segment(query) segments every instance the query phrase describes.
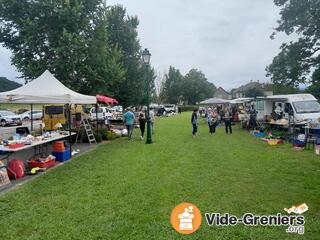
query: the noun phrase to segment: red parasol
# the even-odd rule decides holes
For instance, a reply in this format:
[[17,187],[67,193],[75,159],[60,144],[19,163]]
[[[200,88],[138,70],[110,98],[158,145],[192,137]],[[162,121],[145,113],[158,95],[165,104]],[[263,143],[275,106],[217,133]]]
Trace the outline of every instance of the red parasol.
[[114,104],[118,104],[118,101],[115,99],[110,97],[99,95],[96,96],[98,102],[109,104],[113,105]]

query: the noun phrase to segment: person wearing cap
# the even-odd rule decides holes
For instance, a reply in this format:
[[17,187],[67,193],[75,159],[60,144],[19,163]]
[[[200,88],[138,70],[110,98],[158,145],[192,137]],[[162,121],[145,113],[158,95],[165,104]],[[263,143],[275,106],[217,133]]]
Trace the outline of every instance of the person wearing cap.
[[133,112],[132,112],[130,108],[127,108],[125,114],[123,115],[124,121],[128,134],[128,140],[131,140],[134,126],[135,116]]

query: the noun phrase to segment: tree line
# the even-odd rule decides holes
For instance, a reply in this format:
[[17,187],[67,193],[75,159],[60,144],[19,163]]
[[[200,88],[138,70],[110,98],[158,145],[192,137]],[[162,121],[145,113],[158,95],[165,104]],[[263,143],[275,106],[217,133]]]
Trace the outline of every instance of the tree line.
[[186,75],[182,75],[179,69],[178,69],[170,65],[168,72],[164,76],[161,82],[158,97],[158,102],[167,103],[190,105],[195,104],[205,99],[213,97],[216,90],[216,86],[212,83],[208,81],[206,77],[200,70],[196,69],[191,69]]
[[[109,6],[102,0],[59,0],[55,1],[47,0],[32,1],[10,0],[0,0],[0,42],[5,47],[11,50],[12,56],[11,61],[27,82],[37,77],[47,69],[68,87],[83,94],[101,94],[117,98],[124,106],[146,104],[146,94],[148,87],[151,88],[153,99],[160,99],[155,89],[156,74],[152,66],[145,67],[141,59],[142,48],[139,41],[137,28],[139,24],[138,16],[129,16],[122,5]],[[207,82],[205,76],[200,71],[193,69],[184,77],[177,69],[170,68],[160,95],[163,101],[173,103],[180,101],[192,104],[207,97],[211,97],[215,86]]]
[[[128,15],[125,8],[121,5],[107,6],[103,0],[60,0],[54,1],[48,0],[30,1],[10,0],[0,0],[0,42],[12,52],[12,62],[27,82],[37,77],[47,69],[68,87],[76,91],[86,94],[104,94],[118,99],[123,105],[142,104],[145,100],[146,81],[145,68],[141,60],[141,47],[139,42],[137,29],[139,22],[137,17]],[[153,88],[154,70],[149,66],[148,72],[151,88]]]
[[282,91],[299,92],[298,88],[300,84],[305,84],[309,87],[303,92],[310,92],[320,99],[320,13],[320,1],[318,0],[299,1],[287,0],[274,0],[274,4],[280,8],[280,18],[277,22],[278,24],[270,38],[274,39],[277,33],[284,33],[292,37],[296,40],[281,44],[280,53],[276,56],[275,56],[271,64],[266,68],[267,72],[267,76],[270,76],[272,81],[280,92]]

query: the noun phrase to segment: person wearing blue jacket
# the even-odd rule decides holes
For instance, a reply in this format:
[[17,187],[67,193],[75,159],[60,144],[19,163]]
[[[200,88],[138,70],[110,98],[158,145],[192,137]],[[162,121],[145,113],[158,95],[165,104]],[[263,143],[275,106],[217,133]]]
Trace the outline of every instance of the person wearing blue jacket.
[[134,126],[135,116],[133,112],[132,112],[130,108],[127,108],[125,114],[123,115],[124,121],[128,134],[128,140],[131,140]]

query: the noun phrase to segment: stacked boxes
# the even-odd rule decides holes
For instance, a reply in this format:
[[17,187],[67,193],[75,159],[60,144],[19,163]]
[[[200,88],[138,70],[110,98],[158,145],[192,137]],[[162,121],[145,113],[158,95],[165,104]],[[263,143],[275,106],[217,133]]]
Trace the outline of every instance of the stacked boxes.
[[57,161],[62,162],[66,161],[70,159],[70,147],[65,147],[65,145],[63,141],[57,141],[53,143],[53,150],[52,155],[55,156]]

